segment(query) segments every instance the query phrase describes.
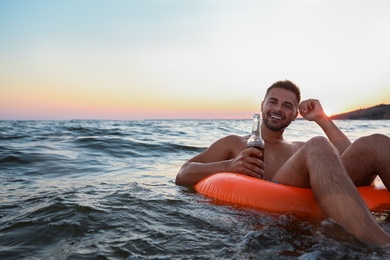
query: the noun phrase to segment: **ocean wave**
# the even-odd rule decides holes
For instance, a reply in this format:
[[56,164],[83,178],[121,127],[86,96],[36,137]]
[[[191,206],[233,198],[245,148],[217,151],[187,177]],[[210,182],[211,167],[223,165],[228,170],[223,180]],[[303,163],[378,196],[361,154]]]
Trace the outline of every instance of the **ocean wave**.
[[[144,258],[208,259],[212,258],[229,259],[253,259],[265,257],[276,259],[305,258],[353,258],[357,259],[374,258],[389,258],[390,252],[381,252],[364,247],[349,236],[338,225],[320,222],[315,223],[299,220],[289,216],[277,215],[218,204],[195,193],[192,189],[176,186],[174,182],[175,176],[180,167],[186,160],[203,151],[214,141],[228,134],[249,134],[251,120],[195,120],[121,121],[73,120],[69,121],[0,121],[0,259],[121,259]],[[389,122],[358,122],[336,121],[347,133],[355,138],[365,133],[380,132],[389,134]],[[286,133],[288,137],[307,139],[319,132],[310,122],[301,120],[293,123]],[[389,211],[375,216],[379,222],[388,232],[390,225]]]

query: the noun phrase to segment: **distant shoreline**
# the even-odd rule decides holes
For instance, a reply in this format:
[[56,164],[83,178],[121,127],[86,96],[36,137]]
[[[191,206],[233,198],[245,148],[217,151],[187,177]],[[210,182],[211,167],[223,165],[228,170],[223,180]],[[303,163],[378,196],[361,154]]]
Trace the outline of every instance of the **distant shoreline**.
[[390,119],[390,104],[381,104],[375,106],[363,109],[360,109],[349,112],[330,116],[331,120],[386,120]]
[[[333,120],[390,120],[390,104],[381,104],[372,107],[361,109],[356,110],[344,113],[332,115],[329,117]],[[240,120],[251,120],[251,118],[228,118],[203,119],[197,118],[187,118],[189,119],[181,118],[155,118],[133,119],[78,119],[72,118],[74,119],[0,119],[0,121],[72,121],[76,122],[81,121],[217,121]],[[305,120],[298,116],[297,120]]]

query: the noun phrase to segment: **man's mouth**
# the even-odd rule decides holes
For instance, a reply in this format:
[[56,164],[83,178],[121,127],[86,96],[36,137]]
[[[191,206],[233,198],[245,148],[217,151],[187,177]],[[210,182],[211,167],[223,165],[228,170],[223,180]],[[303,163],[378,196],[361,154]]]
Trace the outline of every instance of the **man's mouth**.
[[278,120],[282,120],[282,117],[278,115],[272,114],[270,114],[270,118]]

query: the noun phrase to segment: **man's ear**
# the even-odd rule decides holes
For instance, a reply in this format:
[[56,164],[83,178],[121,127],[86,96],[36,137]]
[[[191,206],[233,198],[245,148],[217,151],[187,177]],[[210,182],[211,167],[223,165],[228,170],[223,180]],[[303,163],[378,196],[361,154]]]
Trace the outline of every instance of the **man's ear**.
[[263,111],[263,107],[264,101],[263,102],[262,100],[261,105],[260,111]]

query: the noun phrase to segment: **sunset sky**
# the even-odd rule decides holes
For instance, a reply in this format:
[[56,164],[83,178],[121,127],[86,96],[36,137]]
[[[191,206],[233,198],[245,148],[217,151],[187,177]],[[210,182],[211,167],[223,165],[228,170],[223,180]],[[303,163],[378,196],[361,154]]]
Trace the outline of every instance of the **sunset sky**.
[[303,99],[318,98],[328,114],[333,114],[390,102],[390,0],[328,0],[251,0],[68,0],[64,1],[38,0],[0,0],[0,119],[140,119],[251,118],[253,113],[257,112],[267,87],[278,80],[288,79],[300,86]]

